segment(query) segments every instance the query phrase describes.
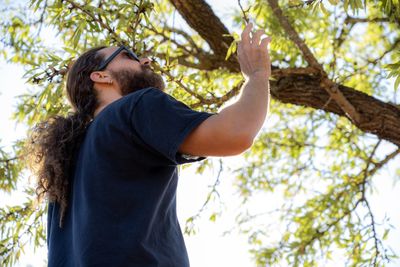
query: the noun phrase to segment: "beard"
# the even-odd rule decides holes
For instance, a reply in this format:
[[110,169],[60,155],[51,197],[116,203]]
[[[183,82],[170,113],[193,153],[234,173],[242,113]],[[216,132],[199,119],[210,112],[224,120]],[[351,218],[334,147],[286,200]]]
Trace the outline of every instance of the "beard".
[[154,87],[164,91],[165,87],[165,84],[161,76],[161,75],[154,73],[151,68],[147,65],[141,65],[141,72],[134,72],[130,70],[125,69],[117,71],[111,71],[111,74],[115,79],[120,86],[122,96],[150,87]]

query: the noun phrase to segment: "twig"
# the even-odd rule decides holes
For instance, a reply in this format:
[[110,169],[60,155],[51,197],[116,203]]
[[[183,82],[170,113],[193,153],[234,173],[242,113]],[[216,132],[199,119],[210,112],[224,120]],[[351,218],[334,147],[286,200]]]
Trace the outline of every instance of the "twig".
[[[397,47],[400,43],[400,37],[393,42],[393,43],[390,48],[383,53],[379,57],[372,60],[365,59],[367,62],[368,63],[358,68],[358,72],[360,72],[365,69],[371,64],[375,65],[376,64],[380,63],[381,60],[389,53],[396,49]],[[348,75],[343,77],[340,79],[340,83],[345,83],[347,79],[355,75],[352,73]],[[381,37],[384,38],[384,36]]]
[[248,11],[249,13],[250,7],[246,10],[244,10],[241,4],[241,0],[238,0],[238,4],[241,10],[243,15],[242,17],[246,22],[248,24],[250,22],[248,17],[247,15]]
[[365,185],[367,181],[368,175],[369,177],[369,172],[368,172],[370,164],[371,164],[373,157],[374,156],[377,149],[378,148],[382,141],[382,139],[379,139],[379,140],[375,146],[374,147],[367,161],[367,164],[364,170],[364,175],[363,180],[361,184],[361,190],[362,194],[361,198],[362,200],[365,199]]
[[[217,186],[219,185],[220,181],[220,176],[223,170],[223,167],[222,160],[219,160],[220,164],[220,166],[218,174],[216,179],[213,185],[209,187],[211,187],[212,188],[210,192],[207,194],[207,198],[206,199],[201,207],[195,215],[189,217],[186,221],[186,222],[185,232],[192,231],[189,229],[193,229],[194,224],[194,220],[200,217],[200,216],[203,212],[210,201],[213,194],[216,194],[219,198],[219,194],[217,190]],[[187,225],[190,224],[190,226]]]
[[0,159],[0,163],[3,162],[5,162],[7,164],[11,161],[17,160],[18,159],[23,157],[21,156],[16,156],[16,157],[5,159]]
[[45,73],[43,77],[36,77],[32,79],[32,83],[38,84],[43,80],[45,79],[50,82],[58,75],[64,76],[68,71],[70,67],[66,66],[58,70],[59,69],[54,68],[54,66],[49,66],[48,69],[45,70]]
[[211,195],[214,193],[216,193],[219,197],[219,194],[217,190],[217,187],[220,183],[220,176],[223,170],[223,167],[222,160],[218,160],[220,161],[220,167],[218,172],[217,177],[214,183],[211,187],[211,191],[208,193],[208,197],[207,198],[198,212],[194,217],[199,217],[202,212],[203,212],[205,208],[208,204],[211,199]]
[[359,18],[355,17],[347,16],[344,22],[346,24],[366,23],[371,22],[391,22],[389,18]]
[[132,44],[132,48],[136,48],[136,43],[135,41],[137,28],[141,20],[141,13],[144,13],[146,10],[142,8],[143,2],[143,0],[140,0],[140,3],[136,6],[138,7],[138,11],[135,17],[135,20],[132,29],[132,39],[133,43]]
[[170,80],[174,82],[188,93],[193,96],[197,98],[202,102],[206,102],[206,101],[202,96],[197,94],[192,90],[182,83],[181,79],[179,79],[177,80],[168,70],[163,68],[155,62],[153,62],[153,65],[154,69],[155,69],[166,75]]
[[378,242],[380,241],[378,237],[377,236],[376,229],[375,225],[376,225],[374,216],[372,212],[371,208],[367,199],[365,197],[363,200],[368,210],[369,218],[370,216],[371,222],[370,226],[372,229],[373,236],[374,241],[375,255],[373,261],[373,265],[374,267],[378,266],[377,263],[378,256],[380,255],[380,251],[379,249]]
[[[372,159],[377,149],[381,143],[382,139],[380,139],[374,147],[369,157],[368,156],[367,164],[364,170],[364,176],[362,182],[360,183],[361,189],[361,197],[359,201],[363,202],[367,208],[369,217],[372,223],[368,226],[372,228],[372,238],[374,239],[374,243],[375,255],[372,264],[377,267],[377,260],[380,254],[379,245],[380,241],[377,235],[376,228],[376,224],[374,216],[368,200],[367,199],[365,194],[366,188],[367,179],[389,161],[395,157],[400,153],[400,148],[396,150],[387,156],[383,160],[378,163],[373,163]],[[368,169],[372,162],[375,166],[372,170]]]
[[96,16],[90,12],[85,9],[84,6],[82,6],[78,4],[71,0],[64,0],[67,2],[71,4],[73,8],[80,10],[91,18],[92,18],[92,20],[97,22],[105,29],[111,34],[114,36],[114,39],[122,44],[123,43],[119,36],[116,33],[110,26],[103,21],[100,15],[96,18]]
[[[292,5],[288,7],[290,8],[299,8],[303,7],[307,5],[311,5],[313,2],[318,1],[316,0],[307,0],[302,3],[296,5]],[[321,0],[317,0],[319,1],[321,1]]]
[[382,167],[388,162],[393,159],[398,155],[400,154],[400,147],[388,155],[381,161],[377,163],[372,163],[374,164],[374,168],[372,170],[368,171],[368,175],[372,175],[376,173],[376,171],[377,171]]

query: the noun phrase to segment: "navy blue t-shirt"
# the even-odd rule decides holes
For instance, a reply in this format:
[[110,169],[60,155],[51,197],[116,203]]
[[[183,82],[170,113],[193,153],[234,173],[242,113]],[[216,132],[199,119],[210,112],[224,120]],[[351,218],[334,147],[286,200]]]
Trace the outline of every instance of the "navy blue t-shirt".
[[203,121],[216,113],[200,112],[195,111],[166,93],[156,88],[147,88],[127,95],[113,102],[104,108],[89,125],[82,142],[76,153],[76,160],[70,180],[70,195],[62,229],[59,225],[60,204],[51,202],[48,205],[47,243],[48,247],[48,267],[148,267],[152,266],[165,267],[188,267],[189,262],[182,234],[176,212],[176,193],[178,178],[177,165],[202,160],[207,157],[186,157],[178,152],[178,148],[188,134]]

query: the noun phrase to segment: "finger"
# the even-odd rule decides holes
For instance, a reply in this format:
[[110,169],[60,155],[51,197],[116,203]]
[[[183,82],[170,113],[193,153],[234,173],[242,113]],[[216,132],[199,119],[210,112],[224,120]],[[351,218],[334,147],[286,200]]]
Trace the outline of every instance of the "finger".
[[253,35],[252,44],[258,45],[260,44],[260,40],[262,35],[266,33],[262,30],[257,30],[255,34]]
[[241,40],[246,44],[250,42],[250,33],[253,25],[252,23],[248,23],[244,29],[241,35]]
[[237,53],[238,57],[242,57],[241,56],[243,52],[242,43],[240,40],[237,45]]
[[273,39],[269,36],[261,40],[260,46],[262,47],[266,47],[271,41]]

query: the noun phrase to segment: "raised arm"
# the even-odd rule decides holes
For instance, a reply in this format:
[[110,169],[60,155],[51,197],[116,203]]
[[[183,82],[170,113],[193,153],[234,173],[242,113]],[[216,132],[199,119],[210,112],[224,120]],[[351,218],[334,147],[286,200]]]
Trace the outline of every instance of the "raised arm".
[[265,31],[259,30],[250,36],[252,25],[250,22],[245,28],[241,36],[241,40],[238,44],[237,52],[242,74],[245,79],[239,98],[236,102],[222,109],[216,114],[209,117],[191,132],[181,145],[179,149],[181,153],[199,156],[228,156],[240,154],[249,148],[253,143],[254,139],[264,123],[269,107],[270,97],[268,80],[271,73],[271,65],[268,50],[268,45],[271,39],[269,37],[261,39]]

